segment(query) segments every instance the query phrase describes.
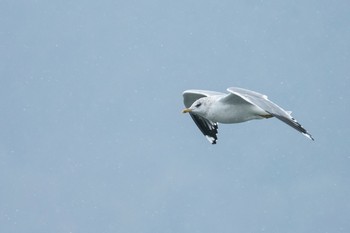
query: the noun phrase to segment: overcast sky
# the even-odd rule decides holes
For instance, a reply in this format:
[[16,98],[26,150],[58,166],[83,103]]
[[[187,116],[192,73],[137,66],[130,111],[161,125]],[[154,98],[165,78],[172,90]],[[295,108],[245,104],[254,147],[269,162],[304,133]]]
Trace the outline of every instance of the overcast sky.
[[[117,0],[87,1],[0,0],[0,232],[13,233],[22,232],[105,233],[211,233],[215,232],[326,233],[350,232],[350,156],[349,143],[350,127],[348,122],[350,114],[350,4],[348,0],[273,1],[251,0],[195,1],[176,0],[121,1]],[[287,110],[293,110],[293,115],[315,138],[314,142],[275,118],[232,125],[220,125],[218,145],[210,145],[189,116],[181,113],[183,106],[182,92],[187,89],[205,89],[225,92],[229,86],[243,87],[266,94],[273,101]]]

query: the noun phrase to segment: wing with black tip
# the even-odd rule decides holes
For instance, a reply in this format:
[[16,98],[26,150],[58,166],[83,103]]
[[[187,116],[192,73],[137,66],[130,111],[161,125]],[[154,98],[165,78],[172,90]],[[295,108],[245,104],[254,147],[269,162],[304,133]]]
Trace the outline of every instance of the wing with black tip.
[[234,96],[228,96],[224,98],[236,98],[237,95],[246,101],[258,107],[292,127],[300,132],[310,139],[314,140],[310,133],[306,132],[308,131],[302,127],[300,123],[299,123],[291,116],[290,112],[286,111],[280,107],[276,104],[269,100],[267,96],[259,93],[241,88],[233,87],[226,89]]
[[[218,131],[218,124],[202,117],[191,113],[190,114],[193,120],[202,133],[204,134],[210,143],[215,144],[216,144]],[[203,97],[206,97],[216,95],[226,95],[226,94],[218,92],[202,90],[188,90],[183,93],[185,107],[188,108],[197,100]]]

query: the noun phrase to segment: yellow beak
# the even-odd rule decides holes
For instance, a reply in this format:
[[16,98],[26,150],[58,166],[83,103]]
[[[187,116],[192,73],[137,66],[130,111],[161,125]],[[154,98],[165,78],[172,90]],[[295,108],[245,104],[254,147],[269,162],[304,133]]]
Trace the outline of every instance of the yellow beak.
[[182,113],[187,113],[191,112],[191,109],[187,108],[183,110]]

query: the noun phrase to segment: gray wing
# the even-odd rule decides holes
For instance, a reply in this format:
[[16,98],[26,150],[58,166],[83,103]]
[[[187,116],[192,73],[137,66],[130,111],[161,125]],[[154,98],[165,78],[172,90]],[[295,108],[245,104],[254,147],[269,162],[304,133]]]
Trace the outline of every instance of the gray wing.
[[217,95],[227,95],[227,94],[219,92],[204,90],[187,90],[183,92],[184,103],[186,108],[188,108],[198,99],[204,97],[212,96]]
[[[197,126],[200,130],[212,144],[216,144],[217,138],[218,128],[218,124],[202,117],[194,114],[190,113],[190,115]],[[202,90],[185,90],[187,91],[183,92],[184,104],[186,108],[189,108],[196,100],[200,98],[205,97],[216,95],[226,95],[226,94],[218,92]]]
[[314,140],[310,133],[308,133],[306,129],[305,129],[291,116],[289,112],[286,111],[280,107],[276,104],[269,100],[267,96],[259,93],[241,88],[233,87],[226,89],[233,95],[241,97],[241,98],[250,103],[259,107],[268,113],[282,121],[300,132],[310,139]]

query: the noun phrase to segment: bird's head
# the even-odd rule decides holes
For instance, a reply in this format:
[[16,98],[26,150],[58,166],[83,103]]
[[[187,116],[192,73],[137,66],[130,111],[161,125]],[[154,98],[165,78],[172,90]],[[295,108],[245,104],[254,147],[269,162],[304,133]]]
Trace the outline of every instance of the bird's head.
[[190,107],[183,110],[182,112],[185,113],[190,113],[198,115],[203,116],[205,115],[208,109],[207,106],[208,104],[207,97],[203,97],[195,101]]

